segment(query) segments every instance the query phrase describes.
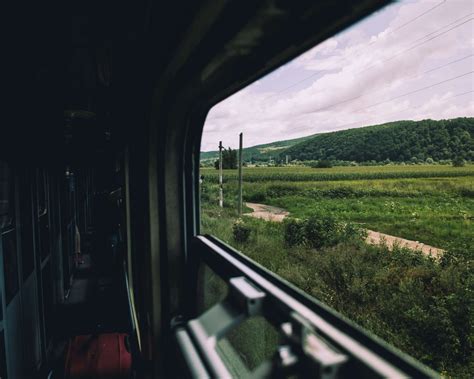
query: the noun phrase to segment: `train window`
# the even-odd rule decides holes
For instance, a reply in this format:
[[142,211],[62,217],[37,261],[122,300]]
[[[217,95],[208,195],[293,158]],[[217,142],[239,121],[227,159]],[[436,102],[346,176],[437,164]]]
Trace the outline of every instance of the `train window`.
[[[468,336],[474,321],[464,316],[470,307],[466,289],[474,274],[467,269],[472,263],[474,241],[473,214],[474,153],[472,147],[474,124],[472,2],[467,1],[431,3],[416,0],[396,2],[311,49],[287,64],[214,106],[207,115],[202,136],[200,161],[201,233],[216,236],[255,261],[389,342],[430,366],[455,377],[468,376],[468,362],[473,360]],[[248,326],[255,331],[261,329],[257,324]],[[238,152],[243,142],[242,157]]]
[[198,301],[197,308],[200,313],[206,311],[218,302],[223,300],[227,295],[228,291],[227,284],[206,265],[202,265],[200,269],[199,281],[197,286],[200,291],[198,298],[197,296]]
[[280,341],[280,337],[277,331],[263,317],[256,317],[247,320],[235,328],[224,338],[218,342],[218,350],[227,362],[227,366],[232,368],[236,377],[248,376],[253,371],[263,362],[271,358]]

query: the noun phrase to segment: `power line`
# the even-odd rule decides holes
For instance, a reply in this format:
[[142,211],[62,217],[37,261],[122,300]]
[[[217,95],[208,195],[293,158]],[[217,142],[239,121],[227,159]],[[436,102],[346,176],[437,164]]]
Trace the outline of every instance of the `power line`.
[[[456,29],[470,21],[472,21],[474,18],[471,18],[449,29],[430,38],[429,39],[414,45],[401,51],[382,61],[378,62],[375,63],[369,66],[358,72],[359,73],[361,73],[365,71],[382,63],[384,63],[400,55],[412,50],[417,47],[418,47],[435,39],[455,29]],[[443,26],[442,28],[438,29],[438,31],[444,28]]]
[[[352,125],[362,123],[366,123],[370,121],[375,119],[377,117],[370,117],[370,118],[363,120],[359,120],[354,122],[342,124],[335,127],[336,131],[341,129],[338,128],[341,128]],[[377,116],[379,117],[383,117],[398,113],[401,111],[405,111],[414,108],[418,108],[418,105],[412,105],[396,111],[394,112],[385,113]],[[472,91],[469,91],[453,95],[446,98],[443,100],[447,100],[465,95],[470,93],[474,93],[474,90],[470,90]],[[292,130],[294,130],[298,131],[299,130],[305,130],[302,128],[296,128]]]
[[[462,74],[430,85],[405,93],[377,103],[369,105],[365,107],[354,110],[354,111],[351,112],[354,113],[374,107],[391,101],[423,91],[434,87],[443,84],[457,79],[468,75],[474,73],[474,69],[473,71],[467,72]],[[314,113],[316,112],[309,112],[306,114]]]
[[390,34],[395,32],[401,29],[418,19],[444,4],[446,1],[447,0],[443,0],[443,1],[439,3],[433,7],[424,12],[405,23],[393,30],[388,34]]
[[[422,13],[418,15],[412,19],[401,25],[387,34],[390,35],[408,25],[437,8],[442,5],[447,1],[444,0],[433,7]],[[287,90],[292,88],[318,75],[319,71],[306,77],[291,85],[286,87],[279,91],[275,94],[271,95],[263,100],[265,101],[279,94],[287,91]],[[376,43],[380,42],[380,40],[371,41],[367,46],[363,46],[360,50],[364,50],[368,47]],[[464,18],[468,16],[464,16]],[[419,40],[415,40],[415,42]],[[426,37],[421,37],[424,38]]]
[[453,25],[454,24],[474,15],[474,12],[470,12],[472,13],[467,14],[464,16],[455,20],[450,23],[445,25],[439,29],[438,29],[419,38],[411,42],[415,43],[431,35],[436,33],[441,30],[445,28],[447,28]]
[[425,74],[433,72],[437,70],[448,66],[452,64],[457,63],[470,57],[474,56],[474,53],[468,55],[458,59],[454,61],[452,61],[437,67],[426,71],[422,74]]
[[[410,79],[424,75],[446,67],[459,62],[468,58],[474,56],[474,54],[470,54],[463,57],[431,69],[424,72],[407,77],[406,79]],[[305,112],[305,114],[314,113],[329,109],[339,105],[353,101],[366,96],[369,94],[364,94],[351,98],[347,99],[328,105],[309,112]],[[383,88],[374,92],[377,93],[382,91],[386,88]],[[373,95],[373,91],[371,94],[370,95]]]
[[[424,41],[417,44],[411,46],[401,51],[382,61],[368,66],[361,70],[356,73],[359,74],[366,71],[371,68],[388,61],[411,50],[435,39],[461,26],[474,19],[473,17],[459,24]],[[428,34],[414,41],[426,38],[428,36],[438,32],[447,27],[473,14],[471,13],[460,18],[455,21],[440,28],[435,31]],[[312,77],[313,77],[320,73],[318,71],[310,76],[305,78],[290,86],[286,87],[285,90],[293,87],[299,84]],[[281,91],[263,100],[264,102],[270,98],[285,91]],[[354,98],[343,101],[341,103],[354,100],[362,96],[359,96]]]
[[376,103],[366,107],[355,110],[354,112],[358,112],[358,111],[367,109],[386,103],[406,96],[426,90],[445,83],[452,81],[471,74],[474,73],[474,70],[462,74],[433,84],[402,94],[391,98],[387,100]]

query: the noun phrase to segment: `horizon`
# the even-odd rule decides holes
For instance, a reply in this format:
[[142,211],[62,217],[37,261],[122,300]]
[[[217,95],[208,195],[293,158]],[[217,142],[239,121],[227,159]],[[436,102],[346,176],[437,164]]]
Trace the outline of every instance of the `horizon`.
[[[364,126],[348,128],[326,132],[314,133],[299,137],[279,140],[274,140],[266,142],[256,144],[256,145],[247,146],[243,146],[243,149],[252,148],[264,145],[285,141],[289,141],[301,138],[309,137],[319,135],[339,132],[347,130],[358,129],[375,126],[384,125],[386,124],[407,121],[415,121],[415,122],[428,120],[437,121],[447,120],[451,120],[459,118],[474,118],[474,116],[457,116],[459,117],[437,119],[429,118],[418,120],[404,119],[389,121],[383,123],[377,124],[364,125]],[[209,153],[218,152],[218,149],[214,150],[201,151],[201,149],[200,153]],[[226,145],[223,144],[223,147],[226,148]]]
[[251,147],[283,140],[289,140],[313,135],[388,123],[394,121],[431,119],[435,120],[474,116],[474,86],[472,78],[474,71],[474,32],[472,28],[474,5],[471,1],[432,1],[406,0],[389,5],[315,46],[289,62],[232,95],[211,108],[206,118],[201,145],[201,152],[215,151],[221,139],[226,147],[238,148],[238,133],[244,132],[244,147]]

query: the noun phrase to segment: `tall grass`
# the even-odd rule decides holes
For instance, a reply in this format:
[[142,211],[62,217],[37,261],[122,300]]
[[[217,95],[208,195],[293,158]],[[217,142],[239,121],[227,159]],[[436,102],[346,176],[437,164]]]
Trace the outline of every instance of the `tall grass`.
[[[289,247],[285,242],[283,224],[248,218],[243,219],[252,232],[246,244],[233,240],[232,226],[237,216],[232,209],[219,210],[208,206],[202,217],[203,233],[211,233],[234,246],[256,261],[356,322],[368,330],[437,370],[449,375],[468,378],[473,369],[472,338],[472,292],[474,288],[471,269],[473,259],[461,252],[452,251],[440,264],[418,252],[401,249],[389,251],[384,247],[376,247],[353,241],[316,249],[299,245]],[[251,337],[261,335],[255,330],[245,330],[245,338],[237,341],[237,347],[245,352],[245,359],[253,363],[252,351],[267,351],[270,347],[267,339]]]
[[[244,222],[251,232],[246,243],[234,240],[232,226],[237,218],[236,205],[237,186],[233,178],[234,172],[226,172],[224,209],[217,208],[218,187],[215,183],[216,170],[204,171],[204,181],[202,187],[202,232],[213,234],[241,250],[248,256],[379,336],[434,368],[452,377],[470,377],[474,369],[473,343],[474,297],[474,275],[472,269],[474,254],[474,179],[474,165],[461,168],[434,166],[339,167],[334,169],[286,168],[249,168],[244,171],[244,199],[285,208],[293,217],[304,219],[316,215],[330,215],[343,222],[353,222],[363,227],[422,242],[446,249],[440,263],[417,252],[401,249],[390,251],[384,247],[370,246],[352,239],[338,239],[339,243],[332,245],[306,243],[306,235],[302,236],[303,243],[289,243],[285,239],[284,225],[245,217]],[[260,344],[258,338],[253,340],[248,330],[240,343]],[[320,227],[323,223],[313,222],[310,233],[326,235]]]

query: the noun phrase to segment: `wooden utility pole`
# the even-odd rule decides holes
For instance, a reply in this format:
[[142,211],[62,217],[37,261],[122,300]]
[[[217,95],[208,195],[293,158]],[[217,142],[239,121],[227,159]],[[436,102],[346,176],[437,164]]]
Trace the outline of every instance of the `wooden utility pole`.
[[219,205],[222,209],[223,207],[223,166],[222,151],[223,147],[222,145],[222,141],[220,141],[219,144]]
[[240,133],[239,138],[239,152],[238,173],[239,182],[238,189],[238,213],[240,217],[242,214],[243,202],[242,204],[243,198],[242,194],[243,174],[242,170],[243,158],[243,133]]

